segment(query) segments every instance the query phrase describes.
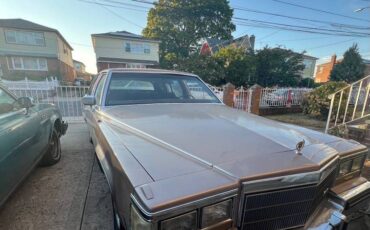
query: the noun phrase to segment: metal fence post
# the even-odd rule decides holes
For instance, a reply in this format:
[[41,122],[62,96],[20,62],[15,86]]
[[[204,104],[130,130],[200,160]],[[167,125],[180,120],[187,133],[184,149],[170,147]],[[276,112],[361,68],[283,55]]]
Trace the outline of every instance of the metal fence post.
[[330,95],[329,98],[330,100],[331,98],[329,113],[328,112],[328,117],[325,130],[325,133],[328,133],[328,130],[329,128],[331,115],[334,103],[335,93],[334,95]]

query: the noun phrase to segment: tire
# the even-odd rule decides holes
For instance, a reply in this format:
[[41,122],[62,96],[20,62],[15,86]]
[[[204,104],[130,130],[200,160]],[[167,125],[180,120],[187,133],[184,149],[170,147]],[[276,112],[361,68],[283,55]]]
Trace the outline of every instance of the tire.
[[114,203],[113,199],[112,197],[112,201],[113,215],[113,222],[114,230],[123,230],[126,228],[124,228],[120,217],[116,209],[116,207]]
[[58,132],[54,129],[48,145],[48,148],[46,153],[42,159],[40,163],[41,166],[50,166],[56,164],[61,158],[61,151],[60,138]]

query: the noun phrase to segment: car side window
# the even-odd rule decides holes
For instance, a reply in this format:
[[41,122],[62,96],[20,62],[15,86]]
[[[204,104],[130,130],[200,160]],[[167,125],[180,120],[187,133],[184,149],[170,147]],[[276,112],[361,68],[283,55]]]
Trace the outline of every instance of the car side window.
[[95,84],[97,80],[98,78],[99,80],[99,75],[95,77],[94,77],[91,82],[90,85],[89,89],[88,90],[88,95],[92,95]]
[[0,115],[6,113],[14,111],[20,108],[17,106],[16,99],[14,98],[4,90],[0,88]]
[[103,76],[100,78],[95,91],[95,96],[97,104],[100,104],[103,91],[104,81],[105,83],[105,77]]

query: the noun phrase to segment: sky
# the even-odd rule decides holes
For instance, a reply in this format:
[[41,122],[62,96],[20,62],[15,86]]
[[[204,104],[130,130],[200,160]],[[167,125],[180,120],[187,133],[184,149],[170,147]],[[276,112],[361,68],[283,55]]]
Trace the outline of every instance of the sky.
[[[139,35],[146,24],[147,16],[147,8],[151,5],[139,3],[131,0],[11,0],[0,0],[0,18],[22,18],[43,25],[57,29],[73,47],[73,59],[84,62],[88,72],[96,73],[96,66],[95,55],[92,45],[91,34],[125,30]],[[246,8],[250,11],[234,10],[234,17],[285,24],[334,30],[343,29],[316,22],[300,20],[252,12],[250,10],[255,10],[295,17],[339,23],[365,27],[370,27],[370,8],[357,13],[353,11],[359,8],[370,6],[370,0],[280,0],[287,2],[347,16],[345,17],[297,7],[273,0],[231,0],[230,5],[234,8]],[[336,54],[340,58],[346,50],[354,43],[358,44],[361,55],[366,59],[370,59],[370,36],[362,37],[347,37],[343,36],[305,33],[296,31],[289,31],[273,28],[267,28],[255,27],[256,23],[242,26],[238,23],[232,36],[237,37],[247,34],[256,36],[255,50],[267,46],[272,47],[281,46],[299,52],[306,51],[307,55],[319,58],[318,64],[329,60],[332,54]],[[142,7],[129,6],[128,4],[141,5]],[[370,33],[370,28],[361,32]],[[127,5],[123,5],[116,2],[121,2]],[[105,4],[105,6],[99,5],[99,3]],[[359,19],[347,18],[354,17]]]

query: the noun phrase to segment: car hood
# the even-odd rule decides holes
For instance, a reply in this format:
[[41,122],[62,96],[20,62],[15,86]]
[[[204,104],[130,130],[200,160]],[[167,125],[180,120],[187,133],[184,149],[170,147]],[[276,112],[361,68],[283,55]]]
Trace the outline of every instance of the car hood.
[[[128,105],[105,108],[103,112],[120,124],[120,128],[114,127],[118,134],[129,130],[133,135],[123,137],[125,144],[155,181],[197,171],[204,169],[200,165],[216,166],[226,173],[246,181],[258,178],[305,172],[318,170],[326,163],[338,155],[338,153],[365,147],[355,142],[351,142],[315,131],[304,128],[277,122],[244,112],[235,110],[220,104],[147,104],[143,105]],[[296,144],[303,140],[305,141],[305,145],[300,154],[296,154]],[[187,161],[182,160],[183,157],[192,159]],[[183,165],[176,168],[179,163]],[[185,162],[189,162],[187,166]]]

